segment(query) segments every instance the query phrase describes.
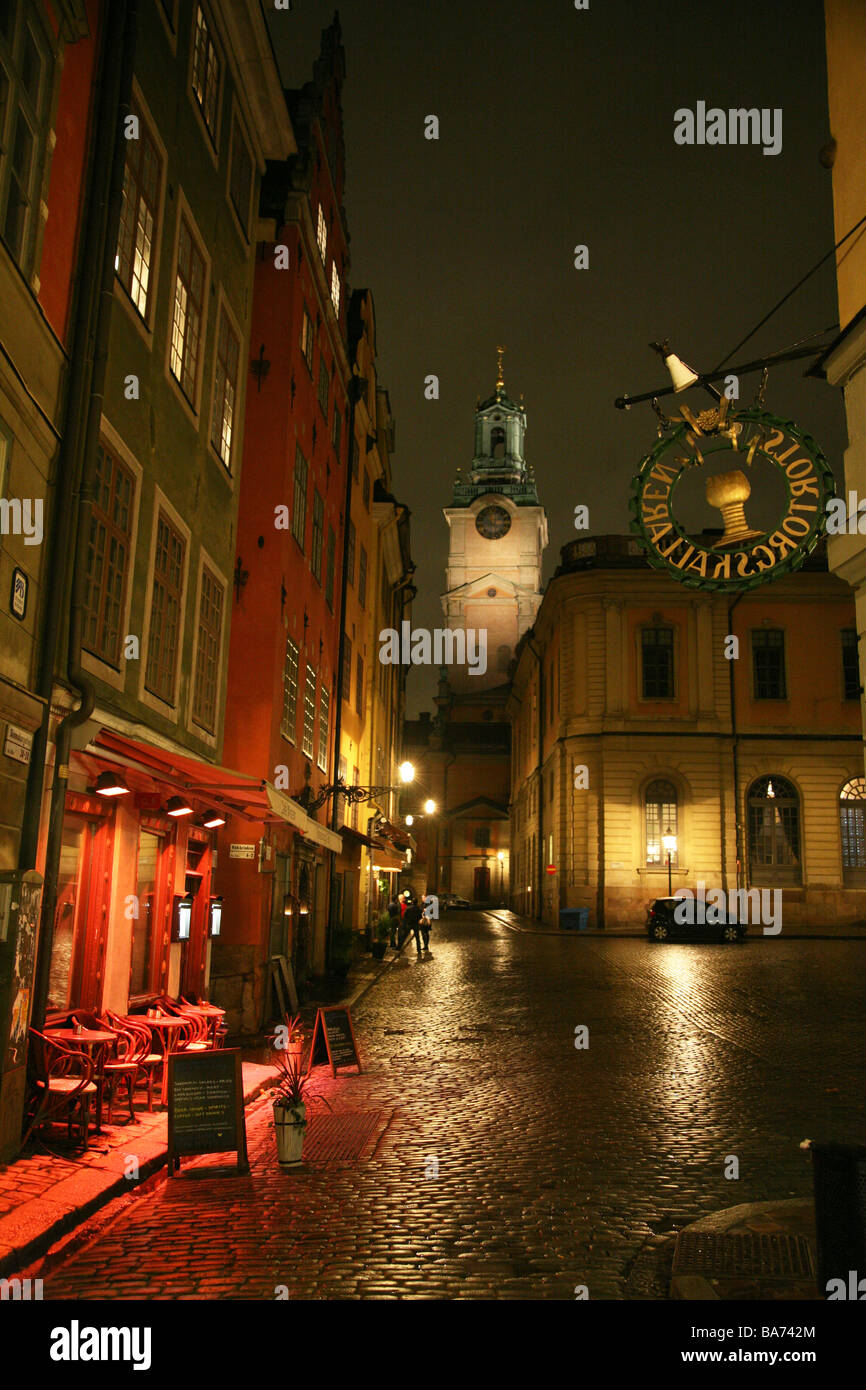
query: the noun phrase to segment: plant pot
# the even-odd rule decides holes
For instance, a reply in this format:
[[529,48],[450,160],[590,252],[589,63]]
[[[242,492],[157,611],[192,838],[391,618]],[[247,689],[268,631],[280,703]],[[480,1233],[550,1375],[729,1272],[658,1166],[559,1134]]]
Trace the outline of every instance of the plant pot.
[[281,1167],[297,1166],[301,1163],[304,1137],[306,1127],[305,1106],[300,1104],[290,1108],[275,1102],[273,1106],[278,1161]]
[[384,959],[388,945],[387,941],[377,941],[373,943],[372,950],[372,954],[373,958],[380,961]]

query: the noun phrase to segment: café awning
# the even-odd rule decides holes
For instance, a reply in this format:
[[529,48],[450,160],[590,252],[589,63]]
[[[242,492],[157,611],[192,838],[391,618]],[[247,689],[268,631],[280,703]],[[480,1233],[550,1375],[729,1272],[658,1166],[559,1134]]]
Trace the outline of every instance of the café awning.
[[342,847],[341,838],[306,814],[298,803],[264,779],[260,779],[180,753],[168,748],[136,740],[103,726],[78,755],[85,765],[123,767],[131,775],[127,778],[132,791],[143,792],[157,789],[159,785],[205,799],[209,803],[245,820],[265,826],[280,821],[291,824],[306,840],[338,853]]

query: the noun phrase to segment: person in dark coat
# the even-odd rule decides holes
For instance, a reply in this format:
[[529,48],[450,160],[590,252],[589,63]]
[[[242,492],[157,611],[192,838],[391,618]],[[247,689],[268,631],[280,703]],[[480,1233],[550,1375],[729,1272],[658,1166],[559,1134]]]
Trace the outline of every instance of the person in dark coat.
[[396,949],[398,944],[398,933],[401,917],[400,906],[396,897],[392,897],[387,909],[390,921],[390,946]]
[[415,940],[417,954],[420,959],[422,953],[421,939],[424,941],[424,951],[428,951],[429,931],[429,926],[423,917],[421,906],[416,900],[407,910],[405,915],[404,924],[412,930]]

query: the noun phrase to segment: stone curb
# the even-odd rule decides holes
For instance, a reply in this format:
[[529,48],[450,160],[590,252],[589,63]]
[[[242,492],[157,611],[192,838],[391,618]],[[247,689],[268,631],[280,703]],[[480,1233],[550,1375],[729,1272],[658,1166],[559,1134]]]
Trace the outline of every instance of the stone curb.
[[[624,938],[634,939],[645,938],[647,934],[644,928],[591,929],[579,930],[537,926],[531,921],[521,918],[512,920],[491,909],[478,909],[483,915],[495,917],[513,930],[523,934],[555,936],[562,939],[573,938],[588,938],[601,939]],[[854,933],[843,930],[816,927],[781,932],[778,936],[765,937],[761,931],[750,932],[748,938],[749,942],[767,939],[772,940],[815,939],[847,941],[866,941],[866,927]]]
[[[817,1268],[817,1255],[814,1225],[814,1206],[811,1199],[794,1198],[741,1204],[706,1216],[683,1228],[683,1232],[725,1234],[735,1230],[757,1234],[771,1233],[806,1237],[811,1247],[813,1261]],[[673,1300],[702,1301],[822,1301],[816,1282],[798,1279],[792,1275],[787,1280],[766,1278],[750,1273],[714,1277],[696,1272],[671,1275],[669,1297]]]

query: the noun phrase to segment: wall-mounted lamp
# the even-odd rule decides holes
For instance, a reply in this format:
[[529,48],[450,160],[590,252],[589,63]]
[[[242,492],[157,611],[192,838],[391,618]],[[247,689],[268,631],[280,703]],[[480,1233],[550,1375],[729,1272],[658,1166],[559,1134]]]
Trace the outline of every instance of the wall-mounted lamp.
[[130,794],[130,789],[121,775],[110,771],[103,771],[97,778],[94,789],[96,794],[108,797],[126,795]]
[[166,814],[171,817],[178,818],[192,814],[194,808],[186,798],[181,796],[175,796],[170,798],[166,805]]
[[226,824],[226,816],[219,811],[212,809],[205,812],[202,818],[202,825],[206,828],[210,829]]
[[209,937],[216,937],[220,935],[221,929],[221,920],[223,900],[221,896],[211,898],[210,904]]
[[182,898],[176,898],[175,925],[175,940],[180,941],[190,940],[191,928],[191,918],[194,899],[191,893]]

